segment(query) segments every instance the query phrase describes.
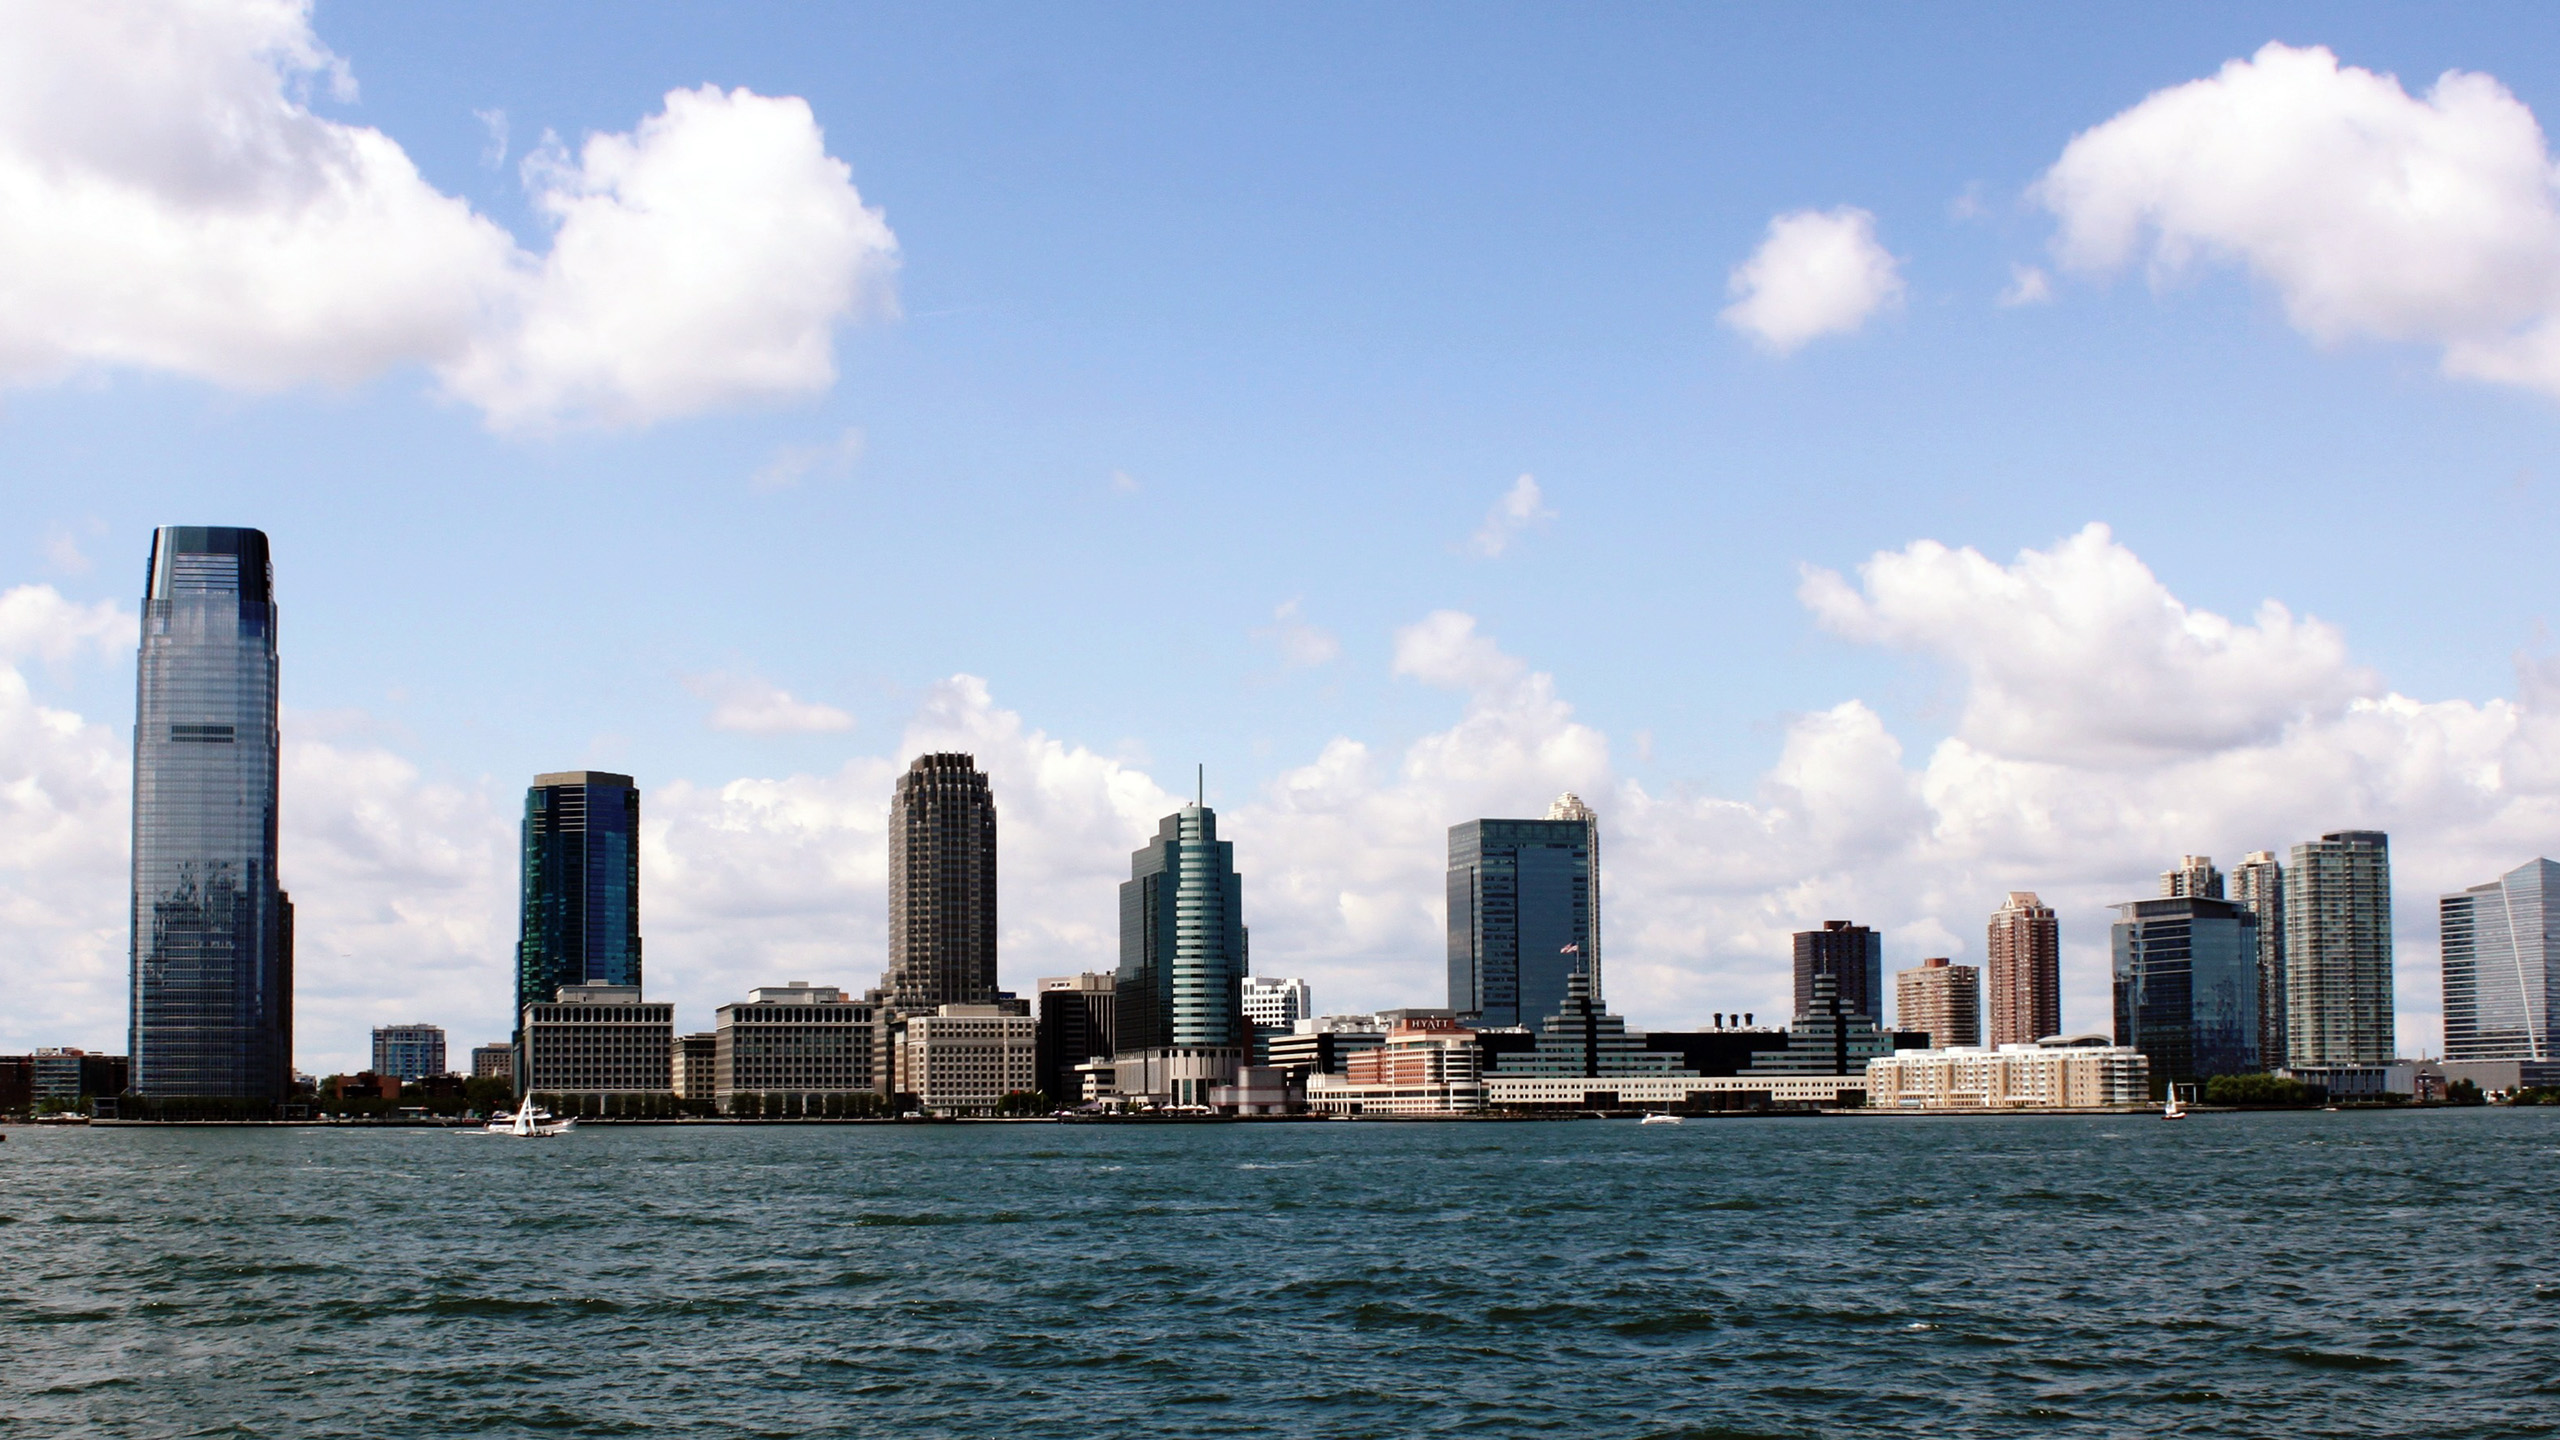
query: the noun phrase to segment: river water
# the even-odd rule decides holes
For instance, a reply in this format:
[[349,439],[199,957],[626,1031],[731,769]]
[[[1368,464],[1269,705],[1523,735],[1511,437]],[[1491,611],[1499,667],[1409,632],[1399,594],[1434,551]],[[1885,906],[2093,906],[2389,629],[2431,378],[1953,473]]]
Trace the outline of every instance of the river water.
[[1641,1128],[1631,1123],[591,1128],[539,1143],[434,1130],[12,1129],[0,1159],[0,1436],[1416,1436],[2264,1435],[2511,1436],[2560,1432],[2560,1109],[2127,1117],[1735,1119]]

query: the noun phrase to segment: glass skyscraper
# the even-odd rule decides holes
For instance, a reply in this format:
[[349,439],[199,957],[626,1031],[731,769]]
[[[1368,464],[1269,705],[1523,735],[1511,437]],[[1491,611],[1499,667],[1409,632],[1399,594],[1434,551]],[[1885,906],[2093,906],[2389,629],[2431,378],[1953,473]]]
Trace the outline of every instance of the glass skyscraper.
[[2387,836],[2380,832],[2343,831],[2292,847],[2285,888],[2287,1063],[2294,1067],[2383,1064],[2393,1059],[2396,1046],[2390,873]]
[[130,1046],[132,1088],[145,1097],[273,1101],[288,1093],[292,1074],[292,909],[278,882],[277,618],[267,537],[252,528],[173,526],[155,531],[141,616],[133,785]]
[[997,815],[988,780],[968,754],[937,753],[920,756],[897,782],[889,818],[889,964],[879,993],[882,1004],[899,1014],[932,1013],[944,1004],[990,1004],[997,994]]
[[1585,974],[1594,1004],[1601,1003],[1598,903],[1597,820],[1579,801],[1567,795],[1541,820],[1480,819],[1451,827],[1449,834],[1446,949],[1448,1008],[1488,1026],[1526,1025],[1563,1011],[1571,975]]
[[2271,1071],[2288,1066],[2285,991],[2284,882],[2283,867],[2271,851],[2253,851],[2231,872],[2229,898],[2249,908],[2258,918],[2260,1064]]
[[642,945],[639,922],[639,793],[631,776],[599,772],[563,772],[539,775],[528,791],[522,830],[520,936],[517,973],[517,1009],[553,1001],[560,987],[591,984],[642,985]]
[[2115,1043],[2141,1051],[2155,1080],[2188,1082],[2215,1075],[2253,1073],[2260,1068],[2258,1002],[2257,914],[2240,903],[2191,893],[2181,897],[2135,901],[2114,906],[2121,917],[2112,928]]
[[2447,1061],[2560,1059],[2551,1031],[2552,1016],[2560,1009],[2560,865],[2540,857],[2491,882],[2440,898],[2445,1054]]
[[1215,811],[1195,802],[1163,820],[1154,841],[1132,855],[1132,878],[1119,887],[1121,960],[1116,980],[1115,1043],[1121,1053],[1181,1048],[1206,1048],[1240,1051],[1251,1043],[1241,1003],[1242,981],[1249,971],[1248,936],[1241,914],[1241,880],[1234,864],[1232,843],[1218,839]]

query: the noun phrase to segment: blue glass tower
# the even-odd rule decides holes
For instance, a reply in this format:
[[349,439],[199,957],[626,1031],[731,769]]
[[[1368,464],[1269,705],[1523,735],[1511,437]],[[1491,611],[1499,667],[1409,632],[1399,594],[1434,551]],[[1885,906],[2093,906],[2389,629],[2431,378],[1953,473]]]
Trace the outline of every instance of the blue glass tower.
[[2186,1082],[2217,1075],[2250,1073],[2260,1069],[2258,916],[2247,905],[2232,901],[2194,895],[2126,903],[2114,907],[2122,917],[2112,928],[2115,1042],[2141,1050],[2155,1079]]
[[272,1101],[289,1092],[292,1069],[292,910],[278,882],[277,618],[267,537],[253,528],[178,526],[155,531],[141,618],[134,761],[129,1038],[132,1088],[144,1097]]
[[639,926],[639,794],[630,776],[600,772],[566,772],[538,775],[528,792],[522,831],[522,891],[516,1008],[552,1001],[561,986],[586,984],[642,985],[642,945]]
[[1154,840],[1132,856],[1132,878],[1120,887],[1121,958],[1116,987],[1115,1045],[1124,1053],[1178,1047],[1241,1049],[1251,1041],[1242,1010],[1242,981],[1249,971],[1247,933],[1241,917],[1241,879],[1235,868],[1232,843],[1218,839],[1215,812],[1197,802],[1164,819]]
[[2560,864],[2539,857],[2491,882],[2440,898],[2445,1057],[2451,1061],[2560,1059],[2551,1026],[2560,1009]]
[[1564,1010],[1571,976],[1585,975],[1592,1005],[1601,1005],[1596,821],[1585,812],[1580,818],[1481,819],[1450,827],[1447,881],[1447,979],[1449,1008],[1489,1026],[1527,1025]]

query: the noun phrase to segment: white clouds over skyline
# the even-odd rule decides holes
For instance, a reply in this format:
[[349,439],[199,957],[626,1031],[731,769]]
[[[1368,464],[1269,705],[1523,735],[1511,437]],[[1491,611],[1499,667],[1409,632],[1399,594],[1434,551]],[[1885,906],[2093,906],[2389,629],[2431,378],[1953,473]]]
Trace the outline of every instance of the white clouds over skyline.
[[1532,474],[1522,473],[1496,501],[1469,540],[1469,549],[1483,558],[1494,559],[1503,556],[1530,527],[1555,518],[1555,512],[1545,507],[1541,489]]
[[1856,332],[1873,314],[1901,304],[1905,289],[1898,262],[1876,239],[1876,216],[1862,208],[1842,206],[1829,211],[1801,210],[1774,216],[1757,251],[1730,273],[1728,289],[1735,301],[1720,314],[1723,321],[1775,354],[1786,355],[1821,336]]
[[749,674],[716,673],[687,677],[685,687],[697,696],[714,703],[706,722],[712,730],[755,735],[826,733],[852,730],[855,722],[851,714],[830,705],[797,699],[791,693]]

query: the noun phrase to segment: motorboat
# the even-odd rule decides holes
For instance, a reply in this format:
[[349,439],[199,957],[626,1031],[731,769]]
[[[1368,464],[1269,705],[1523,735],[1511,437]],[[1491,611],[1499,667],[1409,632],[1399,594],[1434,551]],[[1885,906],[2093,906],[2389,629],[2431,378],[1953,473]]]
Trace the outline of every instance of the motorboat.
[[1640,1125],[1679,1125],[1683,1123],[1682,1117],[1666,1112],[1652,1112],[1644,1115],[1639,1121]]
[[487,1132],[521,1138],[541,1138],[559,1135],[573,1129],[576,1123],[574,1118],[555,1118],[545,1109],[528,1102],[519,1106],[514,1114],[493,1117],[486,1125]]

